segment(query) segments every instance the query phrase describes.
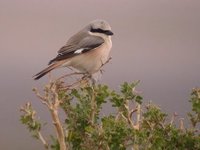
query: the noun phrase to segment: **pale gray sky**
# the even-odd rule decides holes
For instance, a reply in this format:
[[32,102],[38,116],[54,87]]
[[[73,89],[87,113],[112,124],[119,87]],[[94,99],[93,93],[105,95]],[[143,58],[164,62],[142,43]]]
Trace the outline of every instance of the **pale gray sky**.
[[151,100],[155,103],[159,104],[163,109],[169,112],[177,112],[183,117],[189,110],[188,97],[192,88],[200,85],[200,26],[200,0],[120,0],[116,1],[100,0],[89,0],[81,1],[73,0],[69,1],[59,0],[0,0],[0,67],[1,71],[0,80],[0,118],[1,122],[0,135],[0,149],[4,149],[9,150],[13,149],[30,150],[41,149],[41,144],[31,138],[27,130],[19,122],[19,107],[27,101],[32,101],[34,105],[40,113],[41,118],[46,118],[47,114],[44,109],[36,99],[31,91],[32,87],[41,85],[47,81],[47,76],[36,82],[32,80],[32,76],[46,66],[49,60],[55,56],[58,49],[65,44],[68,38],[79,30],[89,22],[98,18],[107,20],[110,24],[115,35],[113,38],[112,59],[111,63],[106,66],[101,82],[107,84],[116,89],[124,81],[142,80],[138,90],[142,91],[146,101]]

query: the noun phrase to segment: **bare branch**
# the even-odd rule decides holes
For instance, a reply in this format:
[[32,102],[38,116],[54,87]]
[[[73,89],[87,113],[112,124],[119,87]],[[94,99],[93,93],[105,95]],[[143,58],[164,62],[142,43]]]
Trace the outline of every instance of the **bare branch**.
[[180,118],[180,128],[179,126],[180,130],[184,130],[185,129],[184,124],[183,120],[184,122],[184,118]]
[[95,94],[96,96],[94,88],[92,86],[93,93],[92,91],[91,104],[91,119],[92,123],[91,121],[92,125],[94,125],[95,117],[96,112],[95,111],[97,106],[96,105],[95,98]]
[[137,118],[136,122],[135,129],[139,130],[140,126],[140,122],[141,114],[141,105],[139,104],[137,104]]
[[80,79],[82,80],[77,80],[77,81],[69,85],[63,87],[62,90],[69,90],[77,87],[78,86],[82,85],[80,84],[84,84],[88,83],[88,80],[86,79]]
[[46,149],[49,149],[49,145],[48,144],[42,135],[41,132],[38,132],[38,135],[40,140],[43,144]]
[[[47,106],[50,111],[54,126],[55,126],[56,132],[60,147],[60,150],[67,150],[66,143],[65,144],[65,139],[64,130],[61,124],[61,122],[58,114],[58,110],[60,103],[60,99],[59,101],[57,90],[58,90],[57,87],[58,86],[56,81],[52,82],[51,81],[47,87],[46,85],[45,92],[45,96],[43,96],[39,93],[37,89],[34,89],[34,91],[36,95],[40,100],[41,102]],[[44,145],[46,145],[45,147],[49,146],[48,145],[41,134],[42,133],[39,133],[39,137],[41,141],[42,141]],[[53,96],[48,96],[51,95]]]
[[101,74],[103,74],[103,69],[101,69],[104,65],[108,63],[112,58],[113,57],[109,57],[107,61],[105,63],[101,62],[102,64],[99,69]]
[[51,109],[51,114],[53,122],[54,125],[56,130],[57,136],[59,142],[60,148],[60,150],[67,150],[65,142],[65,137],[62,125],[61,124],[58,113],[58,110],[57,109],[53,109],[52,111]]
[[133,115],[136,111],[137,113],[137,108],[135,108],[131,110],[130,113],[130,117],[131,119]]
[[64,78],[76,75],[84,75],[84,73],[78,72],[74,72],[69,74],[64,75],[57,79],[58,80],[64,79]]
[[42,96],[36,88],[33,89],[33,90],[36,95],[42,103],[43,104],[45,104],[49,109],[50,105],[48,101],[47,97]]
[[171,119],[170,124],[170,126],[172,126],[174,122],[176,117],[177,117],[177,113],[175,112],[174,112]]
[[52,93],[53,97],[53,101],[50,106],[49,109],[50,110],[53,122],[53,123],[55,127],[58,140],[60,146],[60,150],[67,150],[67,149],[65,141],[64,129],[63,129],[58,113],[58,108],[60,105],[60,101],[58,97],[57,89],[57,85],[54,83],[53,83],[50,90]]

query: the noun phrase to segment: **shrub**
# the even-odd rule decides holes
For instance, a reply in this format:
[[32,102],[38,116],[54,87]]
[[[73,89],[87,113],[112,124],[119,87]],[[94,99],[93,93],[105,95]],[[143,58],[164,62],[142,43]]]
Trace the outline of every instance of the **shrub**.
[[[188,129],[184,127],[183,120],[180,120],[180,124],[175,124],[176,114],[171,117],[162,111],[159,107],[152,103],[144,104],[142,102],[142,96],[135,89],[139,82],[129,83],[123,83],[119,92],[110,89],[107,85],[95,84],[88,84],[84,79],[67,87],[60,79],[58,80],[52,81],[45,86],[43,95],[41,95],[37,89],[33,90],[42,103],[47,106],[56,130],[56,135],[49,138],[43,137],[42,130],[44,127],[41,122],[36,116],[36,112],[32,107],[30,102],[21,108],[22,113],[20,121],[28,128],[34,138],[41,140],[46,149],[61,150],[124,150],[129,149],[140,150],[159,150],[164,149],[168,150],[177,149],[195,150],[200,149],[200,136],[198,126],[200,119],[200,89],[193,89],[191,95],[192,112],[188,113],[191,125]],[[103,107],[106,102],[110,102],[115,112],[104,116],[100,115]],[[61,121],[59,115],[60,107],[65,113],[65,120]]]

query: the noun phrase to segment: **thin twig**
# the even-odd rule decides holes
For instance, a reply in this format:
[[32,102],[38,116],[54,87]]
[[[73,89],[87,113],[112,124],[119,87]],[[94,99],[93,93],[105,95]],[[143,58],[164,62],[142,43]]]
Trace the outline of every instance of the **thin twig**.
[[101,62],[102,63],[99,69],[101,74],[103,74],[103,70],[101,68],[106,64],[112,59],[111,55],[105,63]]
[[133,115],[136,111],[137,113],[137,108],[135,108],[131,110],[130,113],[130,117],[131,119]]
[[95,92],[93,87],[92,86],[93,93],[92,91],[91,104],[91,117],[92,125],[94,125],[95,117],[95,115],[96,111],[95,113],[96,107],[95,96]]
[[177,117],[177,113],[175,112],[174,112],[171,119],[170,124],[170,126],[172,126],[174,122],[176,117]]
[[180,128],[179,126],[180,130],[184,130],[185,129],[183,119],[184,121],[184,118],[180,118]]
[[141,114],[141,105],[139,104],[137,104],[137,118],[136,122],[135,129],[139,130],[140,126],[140,122]]
[[43,144],[46,149],[49,149],[49,146],[47,142],[42,135],[40,131],[38,131],[38,134],[39,138]]
[[75,88],[81,84],[85,82],[86,84],[88,81],[89,80],[82,79],[80,80],[79,80],[73,83],[62,88],[64,90],[72,89]]
[[128,113],[126,117],[129,124],[133,129],[136,129],[134,125],[133,119],[131,118],[132,114],[131,116],[131,111],[129,109],[129,102],[127,99],[126,102],[124,105],[125,108]]
[[38,98],[39,98],[42,103],[43,104],[45,104],[49,109],[50,105],[47,98],[41,95],[40,95],[39,91],[35,88],[33,90]]
[[127,119],[129,124],[130,124],[133,129],[135,129],[135,127],[133,121],[130,117],[130,115],[128,115]]
[[62,76],[57,79],[58,80],[60,80],[67,77],[75,75],[80,75],[85,73],[77,72],[72,72],[74,73],[67,74]]

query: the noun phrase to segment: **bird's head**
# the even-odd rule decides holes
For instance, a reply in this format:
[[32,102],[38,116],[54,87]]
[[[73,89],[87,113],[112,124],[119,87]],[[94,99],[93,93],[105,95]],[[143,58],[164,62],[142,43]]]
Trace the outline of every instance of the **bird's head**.
[[90,29],[90,33],[91,32],[94,34],[101,34],[109,36],[112,36],[113,35],[113,31],[112,33],[111,28],[109,24],[104,20],[96,20],[92,21],[89,25]]

